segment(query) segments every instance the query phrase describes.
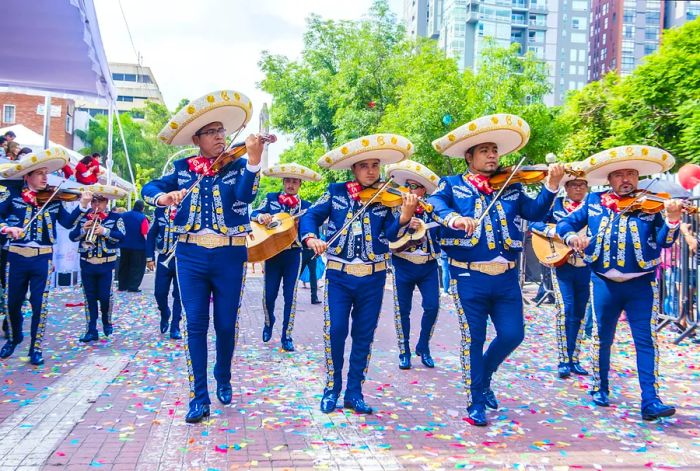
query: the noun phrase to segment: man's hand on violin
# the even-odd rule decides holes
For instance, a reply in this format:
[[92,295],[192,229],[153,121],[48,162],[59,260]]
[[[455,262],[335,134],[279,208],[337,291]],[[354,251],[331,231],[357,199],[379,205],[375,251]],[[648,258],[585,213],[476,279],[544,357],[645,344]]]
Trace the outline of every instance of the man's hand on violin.
[[14,240],[20,239],[25,236],[24,235],[24,231],[19,227],[11,227],[7,226],[4,232],[7,236],[8,236],[12,238]]
[[477,228],[477,220],[473,218],[463,216],[457,218],[452,222],[452,226],[456,229],[460,229],[465,231],[467,236],[471,236]]
[[677,222],[681,219],[681,215],[683,210],[683,204],[680,200],[676,199],[669,199],[664,202],[666,213],[667,220],[670,222]]
[[85,191],[81,193],[81,195],[80,204],[81,208],[85,209],[89,208],[93,198],[93,193],[90,191]]
[[180,190],[172,191],[160,196],[156,203],[159,206],[175,206],[179,205],[184,198],[187,192],[184,188]]
[[418,230],[421,226],[422,221],[418,218],[414,217],[412,217],[409,223],[408,228],[412,230]]
[[257,216],[257,218],[258,222],[263,225],[267,225],[271,223],[273,219],[272,215],[266,213],[262,213]]
[[250,134],[245,141],[246,148],[248,156],[248,163],[253,166],[260,164],[264,148],[265,142],[263,138],[260,134]]
[[401,225],[404,225],[410,222],[414,215],[418,203],[418,199],[416,195],[409,193],[402,193],[402,200],[400,222]]
[[558,191],[562,179],[565,173],[565,168],[563,164],[559,163],[550,164],[548,170],[547,187],[552,191]]
[[310,249],[314,251],[315,255],[319,256],[324,253],[327,249],[327,243],[315,237],[310,238],[306,239],[306,246]]
[[579,235],[574,235],[567,239],[567,245],[573,249],[577,252],[583,252],[588,246],[591,240],[587,236]]

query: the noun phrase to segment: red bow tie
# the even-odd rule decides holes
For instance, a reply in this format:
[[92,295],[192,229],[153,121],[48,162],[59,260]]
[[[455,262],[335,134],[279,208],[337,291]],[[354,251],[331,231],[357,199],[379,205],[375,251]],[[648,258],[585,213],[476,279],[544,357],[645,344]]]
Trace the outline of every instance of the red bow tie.
[[473,185],[481,192],[487,195],[491,195],[494,191],[489,182],[489,177],[479,174],[469,174],[467,180]]
[[198,174],[202,174],[206,176],[212,176],[217,175],[211,170],[212,164],[210,160],[203,156],[199,156],[195,157],[191,157],[188,161],[189,169],[194,172]]
[[28,188],[24,188],[21,193],[22,198],[26,203],[36,207],[38,206],[37,198],[36,200],[37,192],[33,191]]
[[360,184],[356,181],[352,181],[350,182],[346,182],[346,188],[350,197],[351,198],[356,201],[359,201],[360,199],[359,193],[361,192],[363,188],[361,184]]
[[415,210],[415,214],[419,216],[421,216],[424,212],[424,208],[422,206],[418,205]]
[[292,208],[298,205],[299,204],[299,200],[298,196],[294,195],[289,195],[284,193],[280,193],[278,196],[278,202],[282,205]]
[[96,218],[102,221],[106,219],[108,215],[106,212],[101,212],[95,213],[93,212],[88,214],[88,220],[93,220]]
[[177,213],[177,211],[176,207],[172,206],[174,207],[169,207],[168,213],[170,221],[172,221],[174,220]]
[[563,206],[568,213],[570,213],[577,209],[582,203],[582,201],[578,201],[578,202],[566,199],[564,199],[563,204]]
[[620,197],[613,193],[606,193],[601,196],[601,205],[615,212],[619,212],[618,203]]

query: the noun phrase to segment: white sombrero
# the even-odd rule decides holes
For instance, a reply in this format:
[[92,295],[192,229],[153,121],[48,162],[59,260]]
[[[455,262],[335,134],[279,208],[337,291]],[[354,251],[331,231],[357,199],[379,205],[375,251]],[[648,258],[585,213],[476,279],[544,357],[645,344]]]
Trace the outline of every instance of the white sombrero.
[[400,162],[413,154],[414,146],[407,138],[396,134],[375,134],[356,139],[328,152],[318,160],[318,166],[335,170],[350,169],[354,163],[370,159],[379,159],[380,163],[386,165]]
[[99,196],[109,200],[115,200],[124,198],[127,196],[128,192],[125,190],[116,186],[112,185],[94,184],[94,185],[81,186],[78,190],[82,192],[89,191],[93,193],[93,195]]
[[253,111],[252,104],[248,97],[233,90],[218,90],[198,98],[182,108],[165,126],[161,131],[158,136],[162,142],[175,146],[192,145],[192,136],[201,128],[212,122],[221,122],[229,134],[236,132],[250,120]]
[[437,187],[439,180],[438,175],[425,166],[417,162],[409,160],[405,160],[401,162],[387,166],[386,171],[387,176],[393,177],[393,180],[400,185],[405,185],[407,180],[412,180],[417,182],[424,186],[428,194],[434,192]]
[[675,158],[665,150],[654,147],[642,145],[618,146],[593,155],[582,162],[581,168],[586,174],[586,178],[591,185],[602,185],[608,183],[608,175],[612,172],[623,169],[634,169],[638,171],[640,177],[665,172],[671,169],[675,163]]
[[442,137],[433,141],[432,146],[441,154],[451,157],[463,158],[467,150],[476,145],[491,142],[497,144],[500,157],[518,150],[527,144],[530,134],[530,129],[528,123],[520,117],[510,114],[495,114],[481,117],[459,127]]
[[322,177],[320,174],[305,166],[295,163],[284,163],[282,164],[278,164],[262,171],[263,175],[270,177],[281,178],[295,178],[308,181],[320,181]]
[[46,168],[49,173],[55,172],[68,164],[69,160],[68,154],[63,148],[54,147],[39,152],[27,154],[20,161],[5,164],[0,170],[0,178],[11,180],[20,180],[24,176],[31,172],[40,168]]

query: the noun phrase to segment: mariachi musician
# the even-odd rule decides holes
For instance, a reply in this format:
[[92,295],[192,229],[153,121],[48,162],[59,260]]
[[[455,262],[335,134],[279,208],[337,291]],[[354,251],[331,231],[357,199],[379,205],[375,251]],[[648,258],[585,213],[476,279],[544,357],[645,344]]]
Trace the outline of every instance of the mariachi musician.
[[[660,249],[671,247],[678,236],[682,207],[681,201],[668,198],[658,198],[653,193],[653,180],[644,192],[638,190],[639,178],[667,171],[674,167],[675,159],[663,149],[642,145],[619,146],[586,158],[581,167],[591,185],[609,184],[610,189],[601,192],[589,193],[582,208],[560,220],[556,228],[557,234],[574,250],[585,251],[585,259],[591,270],[591,278],[594,327],[593,378],[592,398],[595,405],[609,407],[609,383],[610,355],[618,321],[622,311],[626,313],[635,346],[641,395],[641,415],[645,421],[673,415],[677,409],[662,402],[658,393],[658,349],[656,339],[656,328],[659,311],[659,295],[656,277],[656,268],[660,262]],[[589,237],[578,234],[587,225]]]
[[[468,421],[474,426],[487,426],[485,407],[497,410],[498,404],[491,386],[493,374],[524,338],[523,304],[515,262],[522,249],[521,219],[542,220],[557,194],[564,171],[562,164],[550,165],[545,187],[534,200],[529,197],[520,183],[505,185],[498,192],[491,183],[500,171],[500,157],[523,148],[529,140],[530,130],[528,124],[520,117],[508,114],[498,114],[482,117],[457,128],[433,143],[434,148],[446,156],[465,159],[468,169],[466,173],[442,178],[437,189],[428,200],[434,207],[433,217],[442,225],[440,243],[448,257],[451,279],[451,289],[457,306],[462,337],[461,356],[464,384],[468,393]],[[484,353],[487,322],[490,317],[495,328],[496,336]]]
[[[179,206],[174,221],[174,230],[179,234],[174,251],[186,329],[187,361],[190,383],[189,410],[184,420],[189,423],[199,422],[210,415],[210,401],[207,384],[207,348],[210,298],[213,298],[213,321],[216,334],[216,360],[214,371],[217,398],[224,406],[232,402],[231,365],[237,335],[238,315],[245,279],[247,254],[246,234],[250,229],[248,206],[256,197],[265,137],[249,134],[244,143],[226,150],[226,135],[240,132],[252,116],[252,104],[246,96],[233,90],[219,90],[198,98],[184,107],[168,122],[159,135],[163,143],[178,146],[195,144],[200,154],[175,161],[171,172],[144,185],[142,194],[147,203],[158,207]],[[245,151],[248,155],[247,159],[240,157]]]
[[[402,247],[392,250],[392,263],[394,274],[394,315],[399,351],[399,369],[411,369],[410,330],[410,318],[413,294],[416,286],[421,293],[423,312],[419,339],[414,350],[425,367],[434,368],[435,364],[430,352],[429,343],[435,327],[439,309],[439,280],[437,260],[440,254],[438,227],[433,227],[422,231],[405,234],[403,239],[410,238],[409,242],[403,243]],[[436,189],[439,177],[427,167],[415,161],[406,160],[386,167],[386,174],[419,198],[424,198]],[[434,223],[428,211],[418,204],[413,217],[420,220],[423,227]],[[416,237],[422,233],[423,237]],[[401,239],[396,244],[402,243]]]
[[85,302],[86,331],[78,340],[85,343],[97,341],[99,337],[97,326],[98,313],[101,313],[103,335],[108,337],[113,333],[112,312],[112,287],[113,273],[116,262],[119,243],[125,236],[125,227],[120,215],[108,208],[108,201],[125,198],[128,192],[116,186],[96,184],[82,188],[92,192],[91,211],[84,213],[69,235],[70,240],[79,243],[78,248],[80,259],[81,277]]
[[[556,320],[556,329],[558,358],[558,377],[567,379],[571,374],[584,375],[590,374],[580,364],[579,358],[582,334],[582,326],[590,296],[590,270],[579,253],[574,252],[558,267],[551,266],[554,291],[558,312]],[[535,233],[548,239],[556,238],[556,224],[567,215],[582,208],[588,189],[588,183],[584,177],[566,175],[563,180],[566,194],[557,198],[543,221],[531,223],[529,227]]]
[[[349,331],[353,341],[343,406],[362,414],[371,414],[373,410],[364,400],[362,388],[369,362],[374,334],[378,321],[383,297],[389,253],[388,240],[396,240],[406,230],[419,228],[412,220],[417,202],[415,195],[409,194],[397,198],[402,210],[399,218],[381,202],[385,193],[373,188],[379,184],[381,165],[399,162],[413,153],[413,144],[402,136],[391,134],[377,134],[356,139],[330,151],[318,160],[319,166],[336,170],[351,169],[354,181],[330,184],[327,190],[301,219],[300,230],[302,241],[318,255],[327,252],[328,258],[324,299],[324,336],[327,376],[320,409],[324,413],[334,412],[342,387],[342,374],[344,359],[345,341]],[[318,228],[328,219],[328,242],[319,239]],[[388,182],[378,188],[388,189]]]
[[[23,328],[22,305],[28,290],[32,310],[31,331],[31,342],[29,348],[29,360],[32,365],[44,364],[42,344],[46,326],[49,285],[49,276],[52,270],[53,246],[56,241],[56,223],[70,229],[82,213],[88,210],[93,195],[87,190],[81,196],[70,190],[48,187],[48,174],[59,170],[68,163],[68,154],[61,148],[50,148],[37,153],[31,153],[9,167],[0,172],[1,177],[8,180],[0,193],[0,231],[9,238],[7,275],[6,306],[10,327],[8,331],[9,338],[0,351],[0,358],[6,358],[12,355],[17,345],[24,341]],[[62,201],[70,201],[80,199],[80,205],[70,212],[64,207]]]
[[[284,301],[283,322],[281,332],[281,343],[283,350],[290,352],[295,351],[292,336],[296,310],[296,295],[298,280],[300,275],[302,251],[300,242],[296,239],[291,246],[264,262],[264,272],[263,310],[265,315],[262,337],[263,342],[268,342],[271,338],[275,320],[274,308],[280,285],[283,281],[283,295]],[[285,163],[276,165],[262,172],[265,176],[282,179],[284,191],[268,193],[258,208],[251,213],[251,218],[266,226],[272,223],[276,214],[285,213],[297,218],[312,205],[307,201],[300,198],[299,191],[303,181],[321,181],[321,175],[307,167],[294,163]]]

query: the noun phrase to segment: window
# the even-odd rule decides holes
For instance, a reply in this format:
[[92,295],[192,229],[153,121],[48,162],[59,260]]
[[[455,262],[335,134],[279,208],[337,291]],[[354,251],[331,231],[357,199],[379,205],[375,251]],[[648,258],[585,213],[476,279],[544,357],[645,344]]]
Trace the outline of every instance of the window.
[[625,9],[623,12],[623,23],[634,23],[635,21],[635,10],[631,9]]
[[660,23],[660,12],[658,11],[647,11],[645,15],[646,23],[646,24],[651,25],[659,25]]
[[571,49],[570,52],[570,61],[573,62],[577,61],[577,50],[575,49]]
[[634,38],[635,26],[633,25],[624,25],[623,28],[623,38],[626,39],[632,39]]
[[647,55],[654,53],[656,50],[656,44],[645,44],[644,47],[644,54]]
[[578,52],[579,63],[580,62],[585,62],[587,57],[586,50],[584,49],[580,49]]
[[645,29],[645,40],[650,41],[658,41],[658,28],[654,27],[648,27],[646,28]]
[[124,79],[124,74],[118,73],[113,73],[112,76],[113,80],[123,81]]
[[588,9],[588,0],[573,0],[572,3],[572,9],[574,10],[583,11],[587,11]]
[[117,101],[126,102],[132,102],[134,101],[134,97],[132,96],[123,96],[119,95],[117,98]]
[[72,134],[73,132],[73,122],[72,115],[70,114],[66,114],[65,128],[65,132],[68,134]]
[[15,105],[3,105],[3,123],[5,123],[10,124],[15,123],[15,113],[16,109]]
[[582,29],[583,29],[582,26],[581,19],[579,18],[572,18],[572,28],[577,30]]
[[578,74],[581,75],[585,75],[585,66],[579,65],[578,68]]
[[577,71],[577,69],[575,65],[570,65],[569,68],[569,74],[571,75],[575,75]]
[[584,44],[587,42],[586,34],[584,33],[572,33],[570,39],[571,39],[571,43]]

